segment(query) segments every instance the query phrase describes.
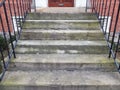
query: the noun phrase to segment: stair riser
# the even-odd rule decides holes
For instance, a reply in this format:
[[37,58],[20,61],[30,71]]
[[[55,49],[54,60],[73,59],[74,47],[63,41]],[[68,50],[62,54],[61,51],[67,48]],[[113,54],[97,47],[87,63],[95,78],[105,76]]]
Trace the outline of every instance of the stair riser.
[[42,29],[51,30],[49,29],[56,30],[75,30],[73,29],[80,30],[100,30],[100,27],[98,22],[42,22],[32,21],[28,21],[30,22],[26,22],[23,26],[24,29]]
[[16,49],[16,53],[29,53],[27,54],[31,53],[32,54],[33,53],[34,54],[38,53],[43,54],[47,54],[45,53],[49,54],[56,53],[61,54],[59,53],[66,54],[64,53],[73,54],[107,54],[108,52],[108,50],[106,46],[67,46],[63,45],[65,46],[20,46]]
[[120,86],[118,85],[111,85],[113,86],[109,85],[101,85],[99,86],[95,85],[85,86],[87,85],[76,86],[78,85],[74,86],[65,86],[59,85],[49,86],[45,85],[47,86],[25,86],[19,85],[21,86],[0,86],[0,90],[119,90],[120,88]]
[[83,70],[88,71],[103,71],[105,72],[108,71],[106,72],[110,71],[115,72],[117,71],[115,67],[114,63],[105,63],[107,64],[103,63],[76,63],[78,64],[72,63],[33,63],[19,62],[15,63],[17,62],[12,62],[10,67],[9,70],[10,71],[15,71],[19,70],[24,71],[32,71],[47,70],[68,70],[72,71],[77,70],[85,71]]
[[88,13],[80,13],[76,14],[78,13],[74,14],[67,14],[63,13],[65,14],[55,13],[57,14],[53,13],[55,14],[51,13],[53,14],[47,13],[49,14],[45,13],[37,13],[33,14],[35,13],[30,13],[29,15],[28,13],[27,19],[30,20],[97,20],[96,16],[94,15],[96,14]]
[[97,33],[98,32],[94,33],[89,33],[91,32],[87,33],[48,33],[34,32],[23,32],[21,35],[21,40],[104,40],[104,38],[103,34],[99,32]]

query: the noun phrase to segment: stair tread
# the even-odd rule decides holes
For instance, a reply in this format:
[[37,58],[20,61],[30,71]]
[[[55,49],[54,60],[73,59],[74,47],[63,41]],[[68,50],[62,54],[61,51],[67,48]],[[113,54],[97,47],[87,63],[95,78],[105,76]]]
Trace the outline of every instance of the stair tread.
[[108,85],[106,86],[111,86],[116,85],[114,86],[120,85],[120,76],[118,72],[107,72],[91,71],[79,71],[77,70],[73,71],[59,70],[55,71],[57,70],[52,70],[50,71],[26,71],[28,72],[24,71],[7,71],[3,81],[0,84],[0,85],[5,86],[3,85],[8,86],[10,85],[15,86],[24,86],[22,85],[27,86],[99,86],[104,85],[102,86]]
[[81,22],[86,23],[84,22],[88,23],[92,22],[90,23],[94,22],[98,23],[100,21],[96,20],[66,20],[62,19],[64,20],[26,20],[26,22],[64,22],[62,23],[67,22],[79,22],[83,23]]
[[100,31],[100,26],[98,22],[40,22],[28,21],[30,22],[25,22],[23,26],[24,29],[46,29],[50,30],[48,29],[57,30],[65,29],[68,30],[73,30],[74,29],[79,30],[83,29],[81,30],[94,30],[99,29]]
[[103,31],[97,30],[44,30],[34,29],[36,30],[32,29],[27,29],[29,30],[24,29],[22,33],[21,38],[23,40],[96,40],[96,41],[100,40],[104,40],[104,36],[102,32]]
[[87,19],[92,20],[92,19],[97,20],[96,16],[94,15],[96,14],[90,13],[29,13],[27,17],[27,19],[35,20],[39,20],[37,19],[42,20],[47,20],[51,19],[56,20],[56,19],[58,20],[65,19],[63,20],[70,19],[83,20]]
[[31,32],[38,33],[102,33],[102,31],[98,30],[54,30],[50,29],[52,30],[48,30],[34,29],[26,29],[28,30],[25,29],[21,32],[28,32],[33,33]]
[[20,70],[23,71],[31,71],[48,70],[72,70],[89,71],[104,71],[108,72],[110,71],[115,72],[117,71],[115,65],[114,66],[114,61],[110,59],[106,56],[109,56],[105,54],[97,55],[99,54],[17,54],[17,58],[12,60],[8,70],[11,71],[16,71]]
[[29,46],[27,45],[31,46],[35,46],[44,45],[45,46],[54,45],[52,46],[57,45],[58,46],[62,45],[75,46],[73,45],[80,46],[97,46],[95,45],[100,46],[107,46],[107,45],[106,41],[89,41],[85,40],[87,41],[77,40],[19,40],[18,43],[19,47],[20,45]]
[[109,63],[113,63],[113,60],[112,60],[106,57],[108,56],[105,54],[98,55],[96,54],[92,55],[94,54],[81,54],[83,55],[77,54],[17,54],[17,58],[16,59],[15,58],[13,62],[23,62],[24,64],[24,62],[28,63],[26,62],[33,63],[54,63],[52,64],[57,63],[62,63],[60,64],[65,63],[72,63],[76,64],[74,63],[79,64],[80,62],[80,64],[84,63],[83,64],[91,63],[95,64],[93,63],[99,63],[103,64],[102,63],[106,64]]

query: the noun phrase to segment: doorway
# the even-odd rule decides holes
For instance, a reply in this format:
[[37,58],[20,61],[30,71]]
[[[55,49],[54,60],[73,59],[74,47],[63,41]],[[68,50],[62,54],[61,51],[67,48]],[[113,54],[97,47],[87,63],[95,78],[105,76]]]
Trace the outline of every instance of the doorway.
[[48,1],[49,7],[74,7],[74,0],[50,0]]

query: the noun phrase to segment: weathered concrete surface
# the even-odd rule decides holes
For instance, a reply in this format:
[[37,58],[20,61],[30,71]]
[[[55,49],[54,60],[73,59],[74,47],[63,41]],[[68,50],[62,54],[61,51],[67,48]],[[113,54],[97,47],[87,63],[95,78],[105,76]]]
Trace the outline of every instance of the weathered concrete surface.
[[88,71],[88,70],[90,71],[94,71],[94,70],[107,72],[110,71],[114,71],[112,72],[116,71],[116,68],[114,64],[113,60],[107,58],[107,55],[99,55],[95,54],[97,55],[87,54],[89,55],[85,54],[81,55],[77,54],[18,54],[16,59],[13,59],[9,68],[9,71],[16,71],[20,70],[25,71],[31,71],[48,70],[80,70],[85,71],[83,70]]
[[[38,8],[37,11],[38,13],[42,12],[40,13],[66,13],[70,14],[81,13],[86,13],[85,10],[84,6],[82,9],[82,7],[78,8],[80,7],[49,7],[47,8]],[[91,12],[91,10],[88,10],[88,12]]]
[[19,53],[35,53],[33,54],[38,53],[42,54],[49,53],[47,54],[58,53],[64,53],[62,54],[66,53],[81,54],[104,54],[108,53],[108,49],[105,41],[86,41],[70,40],[20,40],[18,43],[18,47],[16,48],[16,52]]
[[[12,87],[12,90],[29,90],[27,89],[33,90],[33,89],[40,90],[51,90],[54,86],[54,90],[81,90],[81,87],[84,90],[119,90],[120,84],[120,77],[119,73],[115,72],[107,72],[89,71],[71,71],[59,70],[55,71],[54,70],[50,71],[34,71],[30,72],[18,71],[7,72],[5,77],[3,81],[0,84],[0,89],[3,90],[11,90]],[[11,88],[6,89],[4,89],[8,87],[7,86]],[[19,88],[16,88],[17,87]],[[31,89],[30,88],[31,86]]]
[[28,19],[23,26],[24,30],[22,34],[23,34],[20,41],[19,40],[18,45],[16,49],[16,53],[20,53],[21,54],[17,54],[17,58],[12,60],[12,61],[6,74],[3,80],[0,84],[0,90],[119,90],[120,88],[120,76],[118,72],[116,72],[116,69],[113,60],[107,58],[109,49],[108,51],[107,45],[102,34],[100,30],[100,26],[96,18],[93,14],[84,14],[86,13],[80,14],[57,14],[58,11],[56,11],[55,14],[50,14],[42,13],[38,14],[37,12],[34,17],[33,14],[28,14],[30,15],[26,18]]
[[62,30],[60,29],[67,30],[72,30],[70,29],[74,30],[72,29],[81,30],[100,30],[100,26],[98,22],[36,22],[38,21],[34,22],[36,21],[30,21],[32,22],[28,22],[24,23],[23,28],[26,29],[43,29],[50,30],[48,29],[57,30]]
[[68,13],[29,13],[27,17],[27,20],[97,20],[96,16],[94,15],[96,14],[88,13],[70,13],[72,14]]
[[70,23],[68,22],[73,23],[80,23],[78,22],[83,23],[99,23],[99,21],[97,20],[26,20],[26,22],[39,22],[37,23],[42,22],[49,22],[60,23],[58,22],[63,23]]
[[67,45],[74,46],[75,44],[75,46],[79,45],[90,46],[98,46],[96,45],[100,46],[104,46],[107,45],[106,41],[85,41],[79,40],[81,41],[77,40],[19,40],[18,45],[18,46],[22,45],[25,46],[29,45],[27,46],[34,46],[47,45]]
[[28,30],[25,29],[25,31],[24,29],[21,35],[21,40],[97,40],[95,41],[100,40],[104,40],[104,36],[102,32],[99,30],[92,30],[94,31],[90,30],[38,30],[40,29],[36,30],[32,29]]

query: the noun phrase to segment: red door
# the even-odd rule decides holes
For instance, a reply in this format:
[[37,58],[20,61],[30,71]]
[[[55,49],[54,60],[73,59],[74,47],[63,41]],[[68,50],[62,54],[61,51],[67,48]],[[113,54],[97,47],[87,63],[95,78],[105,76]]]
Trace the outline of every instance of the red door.
[[48,4],[49,2],[49,7],[74,7],[74,0],[49,0],[49,1]]

